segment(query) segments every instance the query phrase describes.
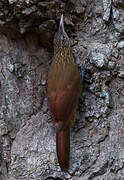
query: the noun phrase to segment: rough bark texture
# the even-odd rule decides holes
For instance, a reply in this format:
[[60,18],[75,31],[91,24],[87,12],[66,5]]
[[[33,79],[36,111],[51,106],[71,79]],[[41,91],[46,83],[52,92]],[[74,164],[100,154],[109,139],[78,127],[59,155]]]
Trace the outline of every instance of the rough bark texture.
[[[46,1],[34,0],[1,0],[0,3],[0,94],[0,180],[48,180],[52,179],[85,180],[124,180],[124,0],[50,0]],[[65,24],[66,30],[73,44],[72,48],[77,65],[81,67],[86,63],[85,78],[83,84],[83,92],[81,96],[77,113],[77,119],[75,124],[71,131],[71,150],[70,169],[65,173],[61,172],[57,159],[55,144],[55,131],[52,124],[48,109],[46,93],[46,75],[53,56],[53,49],[52,40],[57,27],[61,13],[65,13]]]

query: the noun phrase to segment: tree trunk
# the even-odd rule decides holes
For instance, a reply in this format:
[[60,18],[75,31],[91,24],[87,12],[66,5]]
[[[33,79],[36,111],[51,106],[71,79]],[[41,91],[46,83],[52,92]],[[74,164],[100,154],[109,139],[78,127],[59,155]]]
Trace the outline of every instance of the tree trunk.
[[[0,180],[46,180],[50,179],[87,180],[124,180],[124,36],[124,0],[50,0],[46,1],[34,0],[1,0],[0,3]],[[72,49],[77,65],[81,69],[85,66],[84,80],[82,84],[83,90],[81,95],[77,112],[77,116],[75,124],[71,130],[71,140],[70,167],[67,173],[63,173],[59,167],[56,152],[55,132],[48,109],[46,89],[46,84],[47,72],[53,57],[53,38],[58,26],[61,13],[64,14],[65,29],[72,43]]]

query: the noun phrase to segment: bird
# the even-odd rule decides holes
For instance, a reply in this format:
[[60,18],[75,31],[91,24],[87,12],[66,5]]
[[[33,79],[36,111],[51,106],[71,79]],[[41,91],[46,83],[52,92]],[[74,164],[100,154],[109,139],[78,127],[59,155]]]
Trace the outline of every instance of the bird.
[[70,129],[73,125],[75,121],[76,116],[76,112],[78,104],[79,97],[81,92],[81,80],[80,73],[76,64],[75,63],[73,55],[71,49],[71,45],[70,40],[66,32],[65,31],[64,24],[63,15],[62,13],[60,20],[58,31],[55,34],[53,43],[54,45],[54,53],[53,60],[50,67],[48,71],[47,82],[47,89],[48,103],[52,120],[56,131],[56,148],[59,165],[62,171],[66,171],[69,169],[70,151]]

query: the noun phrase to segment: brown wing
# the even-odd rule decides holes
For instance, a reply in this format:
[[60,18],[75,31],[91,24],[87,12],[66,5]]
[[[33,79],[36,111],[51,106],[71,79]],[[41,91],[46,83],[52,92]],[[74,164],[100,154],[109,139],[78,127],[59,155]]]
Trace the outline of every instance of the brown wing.
[[[50,109],[53,119],[54,122],[63,122],[64,120],[64,124],[65,128],[68,124],[68,122],[72,115],[72,114],[75,110],[80,93],[80,76],[77,68],[74,63],[74,65],[73,66],[65,68],[65,72],[62,71],[62,67],[56,71],[50,71],[49,70],[47,87],[48,97]],[[53,65],[52,70],[54,67]],[[55,68],[56,70],[56,67]]]

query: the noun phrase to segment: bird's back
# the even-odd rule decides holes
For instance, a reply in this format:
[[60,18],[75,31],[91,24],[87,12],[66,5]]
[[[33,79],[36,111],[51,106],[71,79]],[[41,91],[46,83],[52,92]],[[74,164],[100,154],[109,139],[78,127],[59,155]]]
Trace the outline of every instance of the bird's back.
[[48,86],[49,84],[48,91],[50,87],[50,91],[56,91],[58,89],[64,89],[69,85],[73,86],[73,84],[77,83],[77,86],[74,88],[78,88],[80,85],[80,75],[77,67],[75,63],[74,64],[74,59],[70,50],[64,49],[66,50],[62,50],[56,54],[55,54],[53,63],[52,64],[49,70],[48,75]]
[[80,93],[81,88],[80,85],[80,75],[78,69],[75,64],[74,61],[71,51],[69,49],[65,49],[65,51],[63,50],[54,55],[54,60],[50,68],[48,75],[48,83],[47,89],[51,112],[54,117],[56,120],[57,121],[62,121],[70,118],[76,106]]

